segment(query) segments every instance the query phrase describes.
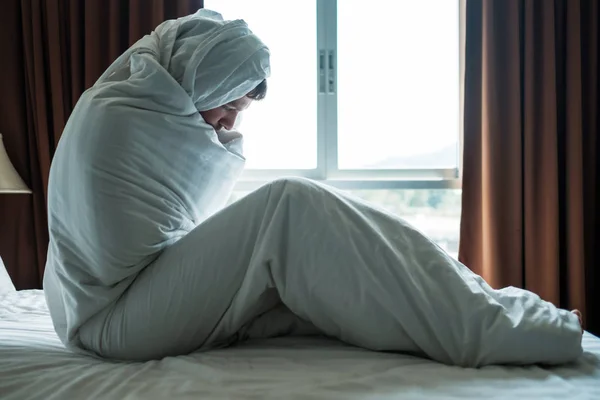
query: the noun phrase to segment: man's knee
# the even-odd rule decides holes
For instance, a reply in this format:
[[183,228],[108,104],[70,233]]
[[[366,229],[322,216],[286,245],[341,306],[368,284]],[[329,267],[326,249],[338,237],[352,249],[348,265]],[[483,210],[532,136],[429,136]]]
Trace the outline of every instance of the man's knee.
[[291,204],[296,211],[303,209],[323,208],[324,204],[331,204],[336,203],[339,197],[333,189],[310,179],[298,177],[286,177],[276,179],[263,186],[248,196],[248,199],[254,199],[262,204],[273,201],[278,203],[283,202]]
[[286,197],[295,200],[305,199],[309,196],[312,197],[319,193],[323,194],[326,191],[323,186],[312,180],[300,177],[283,177],[274,180],[265,186],[265,188],[278,198]]
[[324,185],[316,181],[307,178],[299,177],[284,177],[273,180],[267,186],[276,190],[292,192],[308,193],[317,191],[320,192],[329,192],[330,189]]
[[313,186],[317,183],[309,179],[301,177],[282,177],[274,180],[269,183],[268,186],[285,188],[290,189],[294,189]]

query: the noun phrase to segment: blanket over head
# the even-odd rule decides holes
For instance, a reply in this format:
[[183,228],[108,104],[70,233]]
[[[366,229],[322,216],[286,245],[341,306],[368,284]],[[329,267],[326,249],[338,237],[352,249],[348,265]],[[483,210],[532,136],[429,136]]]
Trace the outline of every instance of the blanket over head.
[[199,112],[221,106],[246,95],[269,75],[269,50],[249,29],[244,20],[226,21],[216,12],[201,10],[191,16],[165,22],[135,44],[114,62],[90,89],[83,94],[70,117],[57,148],[50,171],[48,199],[50,241],[44,284],[48,302],[58,334],[65,343],[75,340],[78,327],[96,313],[118,298],[142,269],[154,260],[163,249],[175,242],[224,205],[245,162],[241,154],[241,139],[221,145],[213,128],[204,121]]

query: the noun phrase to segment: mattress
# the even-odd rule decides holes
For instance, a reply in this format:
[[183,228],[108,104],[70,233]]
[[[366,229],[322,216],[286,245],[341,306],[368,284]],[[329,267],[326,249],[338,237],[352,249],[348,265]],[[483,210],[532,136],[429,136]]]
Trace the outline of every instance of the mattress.
[[337,399],[483,399],[600,399],[600,340],[588,333],[583,336],[585,352],[576,363],[555,368],[491,366],[479,369],[467,369],[446,366],[427,360],[406,355],[370,352],[323,338],[281,338],[248,342],[232,348],[142,363],[126,363],[108,362],[68,352],[54,333],[42,291],[21,291],[0,295],[0,399],[186,399]]

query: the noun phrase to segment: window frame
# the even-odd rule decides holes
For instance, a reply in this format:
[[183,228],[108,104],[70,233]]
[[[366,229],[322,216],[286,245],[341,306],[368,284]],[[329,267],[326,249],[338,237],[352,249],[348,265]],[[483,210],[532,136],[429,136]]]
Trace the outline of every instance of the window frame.
[[248,191],[253,190],[277,178],[295,176],[316,180],[340,189],[354,190],[359,189],[462,189],[463,132],[464,64],[464,8],[460,0],[456,0],[459,20],[459,50],[459,83],[459,142],[457,148],[458,164],[457,168],[439,169],[342,169],[338,168],[337,83],[337,0],[315,0],[317,9],[317,41],[316,45],[317,57],[317,80],[316,85],[317,105],[317,167],[313,169],[246,169],[235,187],[236,191]]

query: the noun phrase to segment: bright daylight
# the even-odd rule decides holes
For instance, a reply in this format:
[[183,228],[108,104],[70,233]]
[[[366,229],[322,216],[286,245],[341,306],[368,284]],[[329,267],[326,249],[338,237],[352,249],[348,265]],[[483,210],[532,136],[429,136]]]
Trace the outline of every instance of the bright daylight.
[[[446,0],[408,1],[372,0],[366,12],[363,1],[343,0],[337,6],[337,129],[325,130],[324,135],[337,135],[337,156],[339,169],[380,169],[457,169],[459,165],[459,27],[458,8],[455,2]],[[295,2],[292,8],[286,0],[209,0],[204,3],[209,7],[218,8],[226,18],[246,20],[255,33],[270,47],[272,60],[272,75],[269,81],[269,96],[263,101],[254,105],[244,116],[240,129],[245,136],[245,151],[248,169],[311,169],[317,166],[318,79],[317,74],[317,10],[313,1]],[[455,258],[458,252],[461,197],[460,189],[363,189],[356,187],[352,193],[399,215],[427,234]],[[236,193],[235,200],[244,193]]]

